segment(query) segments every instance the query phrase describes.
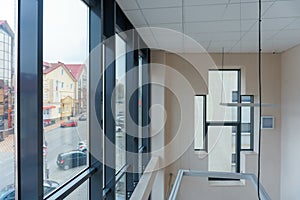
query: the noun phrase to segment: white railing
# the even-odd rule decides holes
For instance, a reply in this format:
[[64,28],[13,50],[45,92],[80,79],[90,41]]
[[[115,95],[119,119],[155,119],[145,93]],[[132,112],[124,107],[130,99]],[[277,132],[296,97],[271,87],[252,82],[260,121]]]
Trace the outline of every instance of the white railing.
[[[177,195],[180,188],[180,186],[183,176],[203,177],[226,178],[224,179],[234,179],[249,180],[252,182],[253,186],[257,188],[258,181],[255,175],[250,173],[239,173],[215,172],[201,171],[185,170],[181,169],[179,171],[172,189],[171,193],[169,197],[169,200],[176,200]],[[271,199],[266,191],[263,186],[259,183],[260,187],[260,192],[261,200],[271,200]]]
[[133,200],[148,200],[149,194],[151,193],[153,185],[157,172],[157,170],[159,166],[159,158],[157,157],[152,157],[149,162],[147,166],[132,195],[130,199]]

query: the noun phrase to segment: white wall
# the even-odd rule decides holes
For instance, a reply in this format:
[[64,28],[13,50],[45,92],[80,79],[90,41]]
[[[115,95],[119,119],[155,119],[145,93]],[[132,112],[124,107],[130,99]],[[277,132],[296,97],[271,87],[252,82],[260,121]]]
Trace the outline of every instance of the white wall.
[[[194,146],[192,142],[181,152],[180,148],[186,145],[190,139],[194,137],[194,105],[193,98],[195,94],[207,94],[207,87],[204,85],[207,79],[207,69],[214,67],[212,62],[200,59],[201,55],[197,54],[186,54],[185,56],[188,61],[181,58],[177,55],[160,51],[152,54],[152,62],[161,52],[165,57],[165,64],[178,71],[186,77],[193,86],[195,90],[190,90],[189,85],[179,78],[175,77],[173,73],[165,73],[165,83],[175,88],[180,88],[176,93],[166,90],[164,94],[164,101],[166,112],[166,123],[164,129],[165,136],[164,141],[166,146],[177,137],[182,138],[182,143],[165,151],[165,162],[173,161],[165,166],[165,176],[164,180],[165,188],[164,194],[168,189],[169,173],[173,174],[173,183],[179,169],[208,170],[208,160],[205,154],[200,155],[195,153],[193,147]],[[262,152],[261,157],[262,163],[261,178],[262,182],[270,196],[275,200],[279,199],[280,195],[280,142],[281,120],[280,116],[281,90],[281,77],[280,73],[281,55],[264,54],[262,59],[263,65],[263,101],[269,103],[278,104],[277,108],[263,108],[263,115],[271,115],[275,116],[275,130],[262,131]],[[226,54],[224,68],[241,68],[242,76],[243,94],[250,94],[255,95],[256,99],[258,94],[258,73],[257,66],[258,60],[256,54]],[[243,172],[255,172],[256,163],[257,159],[253,159],[252,154],[247,167],[243,162]],[[206,69],[206,72],[201,73],[202,78],[195,75],[190,63],[196,63]],[[213,54],[211,55],[217,66],[221,66],[221,54]],[[186,199],[197,199],[198,197],[191,194],[187,194]],[[257,119],[255,126],[258,126]]]
[[256,193],[256,189],[250,181],[246,181],[245,185],[225,186],[226,185],[220,186],[211,186],[207,179],[208,178],[196,177],[183,177],[180,189],[176,199],[181,200],[185,200],[189,199],[198,200],[235,200],[256,200],[257,198]]
[[300,119],[300,74],[300,46],[298,46],[282,54],[282,129],[281,144],[282,148],[281,155],[282,159],[281,166],[281,200],[290,199],[299,199],[300,171],[300,161],[299,157],[300,147],[300,131],[299,127]]

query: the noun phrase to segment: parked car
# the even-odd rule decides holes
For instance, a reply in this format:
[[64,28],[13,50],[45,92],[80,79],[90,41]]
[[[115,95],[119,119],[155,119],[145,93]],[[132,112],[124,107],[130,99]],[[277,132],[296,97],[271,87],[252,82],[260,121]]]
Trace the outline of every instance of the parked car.
[[86,141],[80,141],[77,146],[77,150],[79,150],[83,152],[85,152],[87,150],[87,146]]
[[116,124],[122,127],[124,127],[124,125],[125,117],[123,116],[117,116],[116,119]]
[[86,114],[82,114],[79,118],[79,121],[86,121],[87,119],[87,115]]
[[76,120],[67,120],[69,121],[62,122],[61,125],[62,128],[67,127],[76,127],[78,124]]
[[[0,191],[0,200],[14,200],[15,198],[15,186],[12,184],[7,186]],[[44,180],[43,185],[44,191],[44,195],[46,195],[53,191],[54,190],[58,187],[59,187],[59,183],[55,182],[57,181],[49,180]]]
[[0,117],[0,130],[4,130],[4,121],[2,117]]
[[0,142],[3,141],[4,141],[4,136],[3,131],[0,131]]
[[65,152],[67,153],[62,153],[57,156],[57,163],[58,167],[63,169],[65,170],[76,167],[84,165],[86,165],[87,161],[87,157],[86,153],[83,152],[78,150],[72,150],[74,151]]
[[123,131],[121,126],[117,126],[116,124],[116,132],[122,132]]
[[54,190],[59,187],[59,183],[55,181],[47,179],[48,180],[44,180],[43,184],[44,196],[45,196]]

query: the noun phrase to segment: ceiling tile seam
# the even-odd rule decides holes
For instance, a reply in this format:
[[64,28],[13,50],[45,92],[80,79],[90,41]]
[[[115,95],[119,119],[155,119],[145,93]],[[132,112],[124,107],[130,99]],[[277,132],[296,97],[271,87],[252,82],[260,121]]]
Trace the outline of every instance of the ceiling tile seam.
[[[160,48],[160,46],[155,36],[154,35],[153,31],[151,30],[153,29],[150,29],[149,23],[144,14],[142,10],[140,9],[140,11],[144,19],[146,24],[150,30],[152,36],[155,41],[157,46]],[[138,8],[141,8],[140,5],[137,0],[135,0],[136,4],[137,4]]]
[[278,30],[278,32],[273,34],[268,40],[267,38],[267,42],[269,40],[273,40],[276,35],[280,34],[283,30],[288,30],[286,28],[297,20],[298,19],[295,19],[287,25],[282,28]]
[[262,14],[262,19],[263,17],[267,12],[275,3],[277,1],[273,1],[269,7],[265,9],[263,13]]
[[[219,33],[220,33],[220,31],[211,31],[209,32],[195,32],[187,33],[187,35],[192,34],[198,35],[205,34],[210,34],[214,33],[212,34]],[[223,34],[226,33],[239,33],[239,31],[222,31],[221,33]],[[246,32],[247,34],[249,30],[245,31],[242,32],[245,33]]]
[[205,50],[209,51],[210,45],[211,47],[212,40],[210,40],[207,46],[207,49]]
[[[244,33],[236,43],[230,48],[228,52],[230,52],[242,41],[242,37],[243,39],[248,32],[247,32],[245,33]],[[241,50],[241,45],[240,47],[240,52]]]
[[[201,4],[197,4],[183,5],[183,7],[187,8],[194,7],[205,7],[209,6],[224,5],[229,5],[240,4],[240,2],[227,3],[229,2],[225,3],[213,3]],[[144,8],[140,6],[137,6],[140,8],[136,9],[137,8],[129,9],[124,9],[124,11],[128,11],[145,10],[156,10],[160,9],[177,8],[181,8],[182,6],[166,6],[152,7]],[[252,4],[257,2],[241,2],[243,4]],[[275,3],[274,0],[269,0],[271,1],[266,1],[262,2],[265,3],[270,2]],[[136,2],[138,4],[139,4],[137,0]],[[230,2],[232,0],[228,1]]]
[[123,11],[128,11],[143,10],[157,10],[164,9],[177,8],[181,8],[181,6],[167,6],[165,7],[160,7],[146,8],[139,7],[138,9],[127,9]]
[[[191,23],[189,24],[196,23],[204,23],[219,22],[223,22],[227,21],[230,22],[234,22],[238,21],[239,23],[240,19],[217,19],[215,20],[204,20],[192,21],[188,21],[184,23]],[[256,18],[249,18],[245,19],[242,19],[242,21],[255,21],[258,19]]]
[[181,21],[182,27],[182,32],[183,36],[185,33],[184,23],[185,19],[184,21],[185,18],[184,13],[184,0],[182,0],[182,23]]
[[170,23],[165,22],[161,23],[153,23],[148,25],[154,26],[159,25],[157,26],[162,25],[180,25],[183,23],[179,22],[172,22]]
[[262,20],[267,19],[292,19],[297,18],[295,19],[300,19],[300,16],[294,16],[290,17],[268,17],[262,18]]
[[[143,17],[142,18],[144,19],[144,23],[140,24],[133,23],[134,25],[135,26],[140,27],[141,26],[145,26],[146,24],[145,18],[144,17],[141,11],[140,10],[136,10],[136,11],[140,11],[139,12]],[[132,15],[127,12],[124,12],[126,16],[130,19],[132,19],[128,16]],[[133,15],[137,14],[135,13],[133,13]],[[135,16],[133,16],[133,18],[137,17]]]
[[240,38],[233,46],[229,51],[230,53],[234,47],[240,42],[241,42],[243,38],[244,38],[246,34],[250,32],[253,27],[258,23],[256,21],[255,23],[251,25],[247,32],[244,32],[244,33]]
[[[228,2],[225,7],[221,16],[223,17],[221,18],[223,18],[228,8]],[[229,0],[229,1],[230,1],[231,0]]]
[[[216,3],[200,4],[191,4],[183,6],[185,7],[195,7],[200,6],[198,7],[206,6],[210,6],[223,5],[227,5],[227,4],[231,5],[240,4],[240,2],[232,2],[228,3],[228,2],[226,3]],[[246,2],[241,2],[242,5],[247,4],[253,4],[258,2],[259,1],[255,2],[248,1]],[[273,3],[274,1],[275,0],[271,0],[267,1],[263,1],[262,3]]]

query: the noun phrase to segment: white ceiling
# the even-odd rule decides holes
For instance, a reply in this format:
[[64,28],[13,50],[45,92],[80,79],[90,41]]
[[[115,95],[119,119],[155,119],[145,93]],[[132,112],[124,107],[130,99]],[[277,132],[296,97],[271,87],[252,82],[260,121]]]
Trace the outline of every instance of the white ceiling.
[[[258,48],[258,0],[116,0],[119,4],[132,23],[138,28],[143,27],[159,27],[171,29],[185,34],[191,37],[199,43],[209,52],[220,52],[224,46],[225,52],[257,52]],[[263,52],[281,52],[300,44],[300,0],[262,0],[262,48]],[[151,31],[151,34],[143,32],[142,36],[148,45],[153,46],[161,46],[161,42],[168,43],[176,49],[176,43],[180,44],[180,38],[176,37],[161,37]]]

